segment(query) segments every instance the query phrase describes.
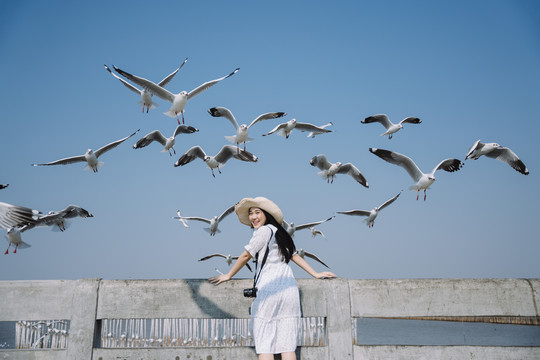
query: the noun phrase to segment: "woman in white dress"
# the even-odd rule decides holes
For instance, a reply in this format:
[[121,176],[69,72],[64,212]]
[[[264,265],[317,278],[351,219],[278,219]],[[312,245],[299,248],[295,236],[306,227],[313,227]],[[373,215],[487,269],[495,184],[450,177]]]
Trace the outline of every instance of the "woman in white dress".
[[[295,360],[300,316],[300,305],[298,287],[289,264],[290,259],[312,276],[319,279],[336,277],[333,273],[327,271],[317,272],[301,257],[297,254],[293,240],[287,232],[282,228],[283,217],[282,212],[276,204],[264,197],[243,198],[235,207],[235,212],[238,216],[240,222],[255,229],[249,244],[245,246],[245,250],[228,273],[210,278],[210,282],[216,285],[231,279],[252,257],[257,256],[260,274],[257,278],[256,289],[256,297],[251,308],[251,328],[259,360],[271,360],[275,354],[281,354],[283,360]],[[261,270],[261,266],[268,245],[268,255]]]

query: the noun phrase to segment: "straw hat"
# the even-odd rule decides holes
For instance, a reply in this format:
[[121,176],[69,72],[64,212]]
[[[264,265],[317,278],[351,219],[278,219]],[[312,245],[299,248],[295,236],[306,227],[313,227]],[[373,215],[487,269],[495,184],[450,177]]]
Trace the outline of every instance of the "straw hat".
[[240,222],[251,227],[251,223],[249,219],[249,209],[253,207],[259,208],[264,210],[273,216],[277,223],[281,225],[283,221],[283,216],[282,212],[276,204],[270,200],[264,197],[258,197],[254,198],[245,198],[235,205],[235,212],[238,217]]

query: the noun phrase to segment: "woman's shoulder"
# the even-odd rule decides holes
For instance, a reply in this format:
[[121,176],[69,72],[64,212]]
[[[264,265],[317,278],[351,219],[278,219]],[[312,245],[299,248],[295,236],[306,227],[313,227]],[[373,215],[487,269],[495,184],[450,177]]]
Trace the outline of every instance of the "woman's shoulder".
[[262,234],[266,234],[270,235],[271,233],[274,234],[277,230],[277,229],[274,225],[270,224],[267,224],[260,227],[260,228],[256,230],[256,232]]

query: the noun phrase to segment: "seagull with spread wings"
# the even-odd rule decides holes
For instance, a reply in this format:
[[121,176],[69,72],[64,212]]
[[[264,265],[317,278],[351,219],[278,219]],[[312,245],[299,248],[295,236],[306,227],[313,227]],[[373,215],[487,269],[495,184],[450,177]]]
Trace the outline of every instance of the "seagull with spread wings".
[[183,91],[177,94],[174,94],[160,86],[144,78],[133,75],[120,69],[113,65],[114,69],[120,74],[135,83],[139,85],[166,101],[172,103],[171,108],[166,112],[164,114],[173,118],[177,117],[178,124],[181,124],[177,115],[182,114],[182,123],[184,123],[184,112],[187,101],[198,95],[223,80],[233,75],[239,71],[239,67],[226,76],[213,80],[205,82],[189,92]]
[[[307,229],[331,220],[336,216],[332,216],[328,218],[320,221],[311,222],[302,224],[297,226],[292,222],[289,223],[284,220],[283,222],[283,226],[284,228],[291,237],[293,237],[295,232],[299,230]],[[313,233],[313,229],[312,234],[314,237]]]
[[207,155],[201,147],[197,145],[192,147],[184,154],[180,157],[174,165],[176,167],[185,165],[193,161],[197,158],[202,159],[212,171],[212,174],[215,178],[214,169],[217,169],[221,175],[220,167],[223,167],[228,160],[232,158],[243,161],[250,162],[257,162],[258,158],[250,152],[242,150],[239,153],[234,145],[224,145],[218,154],[211,156]]
[[317,135],[325,133],[332,132],[332,130],[328,130],[325,128],[332,124],[331,122],[321,126],[318,126],[308,123],[297,122],[295,117],[287,122],[279,124],[276,127],[266,134],[263,134],[263,136],[267,136],[278,132],[278,135],[284,136],[288,139],[291,133],[295,128],[303,132],[309,131],[308,137],[314,137]]
[[320,177],[327,179],[327,182],[332,183],[334,178],[337,174],[344,174],[349,175],[355,180],[359,183],[363,185],[364,187],[369,188],[369,184],[357,167],[350,163],[343,164],[340,162],[333,163],[329,162],[324,154],[319,155],[315,156],[311,159],[310,164],[317,167],[321,170],[318,174]]
[[355,216],[366,216],[366,220],[365,218],[364,221],[368,227],[372,228],[374,224],[374,220],[375,220],[379,212],[380,211],[391,204],[400,196],[401,192],[385,202],[379,206],[374,208],[371,210],[357,210],[341,211],[337,211],[338,214],[350,215]]
[[182,222],[187,229],[189,226],[186,220],[192,220],[204,222],[210,225],[208,228],[204,228],[204,230],[210,233],[210,236],[214,236],[217,233],[221,232],[218,227],[220,222],[234,211],[235,205],[233,205],[228,208],[219,216],[214,216],[210,219],[205,218],[201,217],[190,217],[182,216],[180,210],[176,211],[178,216],[174,218]]
[[435,180],[435,172],[438,170],[443,170],[449,172],[454,172],[460,170],[463,164],[460,160],[453,158],[443,160],[428,173],[423,173],[414,162],[411,158],[401,154],[387,150],[374,148],[369,148],[369,151],[377,156],[390,163],[401,167],[406,170],[409,175],[416,183],[409,188],[412,190],[417,190],[417,201],[418,199],[420,190],[424,190],[424,202],[426,199],[426,191]]
[[497,143],[483,143],[478,139],[471,147],[468,152],[466,156],[466,160],[471,159],[476,160],[482,156],[486,156],[500,161],[506,163],[515,170],[521,173],[521,174],[528,175],[529,171],[525,165],[515,153],[511,149],[502,146]]
[[365,124],[377,122],[383,125],[386,130],[381,136],[388,136],[389,139],[392,139],[392,135],[403,128],[402,124],[406,123],[415,124],[419,124],[423,121],[416,117],[408,117],[400,121],[399,123],[395,124],[390,121],[387,115],[383,114],[378,114],[376,115],[370,116],[364,119],[361,123]]
[[175,139],[178,134],[190,134],[199,131],[199,130],[191,126],[183,125],[178,125],[175,130],[172,136],[167,138],[159,130],[155,130],[149,133],[139,140],[137,142],[133,147],[135,149],[139,149],[147,146],[155,141],[159,142],[163,147],[162,153],[168,151],[170,156],[172,156],[171,149],[173,150],[174,154],[176,154],[174,147],[175,143]]
[[306,256],[313,259],[317,261],[326,267],[329,268],[318,256],[312,253],[306,251],[302,249],[298,249],[297,252],[298,255],[303,258]]
[[74,219],[72,218],[79,217],[83,218],[94,217],[91,213],[84,209],[78,206],[74,205],[69,205],[64,209],[60,211],[51,211],[47,214],[44,214],[36,217],[35,222],[26,225],[20,228],[21,232],[25,231],[37,226],[51,226],[53,230],[65,231],[69,226],[69,219]]
[[[238,256],[234,256],[234,257],[229,254],[230,255],[219,254],[221,253],[216,253],[204,257],[198,260],[199,261],[205,261],[211,258],[216,257],[220,257],[225,259],[228,266],[229,265],[230,266],[231,265],[233,260],[237,260],[238,258]],[[252,272],[252,269],[248,263],[247,262],[245,266],[249,269],[250,272]]]
[[222,107],[214,107],[208,110],[211,116],[216,117],[223,117],[229,120],[234,127],[236,131],[236,135],[230,136],[225,136],[226,139],[232,143],[237,145],[237,151],[239,151],[239,144],[244,143],[244,152],[246,149],[246,142],[254,140],[248,137],[250,128],[257,123],[264,120],[274,119],[282,117],[287,114],[283,112],[273,112],[265,113],[260,115],[256,118],[248,125],[245,124],[239,125],[231,111],[229,109]]
[[136,134],[140,129],[130,135],[126,137],[116,141],[110,143],[102,147],[95,151],[88,149],[85,154],[66,158],[47,163],[36,164],[32,164],[32,166],[42,166],[61,165],[65,165],[74,163],[79,162],[86,162],[87,164],[84,170],[92,169],[94,173],[98,172],[98,168],[102,166],[104,162],[98,161],[99,157],[108,151],[116,147],[128,139]]
[[[147,114],[150,108],[154,108],[159,105],[152,100],[153,94],[145,88],[141,90],[113,73],[107,65],[104,65],[105,69],[113,76],[119,80],[122,84],[130,90],[139,95],[141,98],[141,100],[137,102],[142,106],[142,111],[144,114],[145,105]],[[174,71],[163,79],[157,85],[164,88],[173,78],[176,74],[183,66],[187,61],[187,57],[182,64]]]

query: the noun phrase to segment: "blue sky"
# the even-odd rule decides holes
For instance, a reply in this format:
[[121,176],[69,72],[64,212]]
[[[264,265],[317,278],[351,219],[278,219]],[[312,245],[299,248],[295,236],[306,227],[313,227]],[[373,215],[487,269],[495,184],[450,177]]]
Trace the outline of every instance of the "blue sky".
[[[33,247],[0,257],[0,280],[103,278],[107,279],[206,278],[215,275],[215,266],[225,272],[228,266],[218,259],[196,262],[209,253],[240,254],[252,231],[231,215],[220,224],[221,233],[211,238],[199,222],[192,221],[188,230],[172,218],[179,208],[185,216],[213,217],[244,197],[266,196],[279,204],[287,220],[298,224],[325,219],[337,211],[374,208],[403,190],[399,200],[381,212],[371,230],[359,218],[340,215],[319,227],[329,239],[313,238],[307,229],[295,233],[296,245],[321,257],[338,276],[350,278],[428,278],[539,277],[540,241],[535,223],[540,212],[536,137],[540,129],[540,7],[535,1],[394,1],[333,3],[317,1],[230,2],[130,1],[100,2],[36,1],[0,2],[0,56],[2,129],[0,182],[11,185],[0,193],[0,201],[30,207],[46,212],[77,204],[94,214],[94,218],[76,219],[64,234],[40,227],[24,233],[22,238]],[[160,106],[143,115],[137,97],[106,72],[103,63],[158,82],[189,57],[188,61],[167,87],[174,93],[190,90],[205,81],[224,76],[239,66],[240,72],[191,100],[186,107],[186,123],[201,130],[196,134],[178,136],[175,157],[161,152],[158,143],[134,151],[132,144],[155,128],[170,136],[177,122],[163,114],[170,104],[155,97]],[[451,157],[463,160],[469,147],[478,139],[512,148],[531,170],[528,177],[493,159],[468,160],[460,172],[438,172],[425,202],[407,189],[413,183],[404,170],[368,153],[371,146],[410,155],[422,170],[431,170],[440,160]],[[247,149],[259,157],[258,163],[229,162],[214,179],[202,160],[175,169],[172,164],[193,145],[199,145],[214,155],[235,131],[227,119],[211,117],[206,111],[213,106],[229,107],[240,123],[248,123],[262,112],[287,111],[285,118],[258,123],[251,128]],[[139,134],[100,158],[105,164],[97,174],[83,170],[84,164],[44,167],[29,165],[81,154],[128,135],[139,128]],[[368,190],[346,176],[338,176],[331,185],[320,178],[308,161],[316,154],[326,154],[329,160],[355,163],[371,185]],[[282,121],[294,119],[319,125],[332,121],[334,132],[311,139],[296,131],[287,139],[276,135],[261,137]],[[362,118],[383,112],[396,122],[409,115],[421,118],[423,124],[406,126],[390,140],[380,136],[384,129],[377,124],[360,124]],[[309,276],[293,265],[297,277]],[[252,277],[245,268],[237,276]],[[307,259],[318,270],[324,269]]]

